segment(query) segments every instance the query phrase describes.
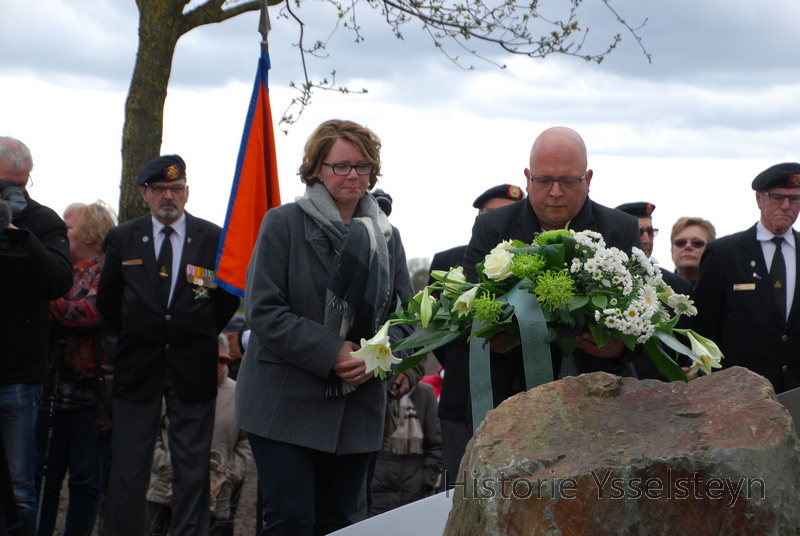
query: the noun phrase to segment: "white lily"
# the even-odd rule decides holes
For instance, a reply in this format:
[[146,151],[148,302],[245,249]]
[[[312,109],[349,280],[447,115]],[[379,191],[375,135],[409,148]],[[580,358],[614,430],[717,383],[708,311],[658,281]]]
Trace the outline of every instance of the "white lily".
[[470,311],[476,294],[479,287],[476,285],[457,298],[452,307],[452,310],[457,312],[459,317],[467,315]]
[[413,298],[414,301],[420,305],[420,312],[418,316],[421,322],[423,328],[426,328],[432,316],[432,305],[436,302],[436,298],[430,294],[430,289],[426,286],[423,290],[419,291]]
[[698,357],[700,361],[694,360],[691,366],[692,371],[701,369],[707,374],[711,374],[711,368],[722,368],[720,361],[724,358],[723,354],[717,345],[711,340],[701,336],[691,330],[687,330],[685,333],[688,337],[691,343],[692,350]]
[[352,357],[365,359],[366,373],[373,372],[375,377],[379,377],[382,380],[386,378],[386,372],[391,371],[391,364],[401,363],[400,359],[394,357],[391,352],[388,330],[391,323],[387,321],[379,330],[374,337],[369,340],[361,338],[361,349],[350,353]]
[[466,282],[466,278],[463,269],[460,265],[459,267],[452,268],[448,271],[440,270],[435,270],[431,271],[431,276],[435,279],[444,283],[445,287],[443,290],[444,295],[450,298],[458,296],[460,293],[460,286]]

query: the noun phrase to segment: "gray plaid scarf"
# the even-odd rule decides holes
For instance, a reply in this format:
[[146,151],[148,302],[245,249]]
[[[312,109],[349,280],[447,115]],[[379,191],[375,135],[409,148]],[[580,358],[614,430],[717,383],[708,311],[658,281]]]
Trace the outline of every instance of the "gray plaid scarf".
[[[353,342],[359,343],[361,338],[369,339],[377,332],[383,320],[379,315],[385,308],[390,298],[389,263],[387,242],[391,235],[391,226],[372,195],[367,193],[360,199],[350,224],[344,224],[333,199],[323,184],[317,182],[307,186],[303,197],[295,199],[298,205],[322,230],[330,240],[336,253],[336,259],[328,280],[324,324],[326,328]],[[339,396],[356,389],[331,372],[328,381],[327,396]]]

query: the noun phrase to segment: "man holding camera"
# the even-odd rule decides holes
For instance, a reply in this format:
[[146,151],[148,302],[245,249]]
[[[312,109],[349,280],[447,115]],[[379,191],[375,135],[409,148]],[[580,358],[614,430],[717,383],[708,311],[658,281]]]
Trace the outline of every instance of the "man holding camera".
[[[26,190],[33,164],[29,149],[21,141],[8,137],[0,137],[0,301],[3,305],[0,309],[0,427],[21,525],[19,534],[34,536],[37,498],[34,483],[34,462],[35,429],[43,380],[45,376],[48,339],[50,301],[61,297],[72,286],[72,271],[66,225],[55,212],[31,199]],[[5,513],[5,505],[9,504],[9,497],[3,497],[4,508],[0,510],[0,534],[4,534],[10,520]],[[5,482],[0,482],[0,493],[8,488]]]

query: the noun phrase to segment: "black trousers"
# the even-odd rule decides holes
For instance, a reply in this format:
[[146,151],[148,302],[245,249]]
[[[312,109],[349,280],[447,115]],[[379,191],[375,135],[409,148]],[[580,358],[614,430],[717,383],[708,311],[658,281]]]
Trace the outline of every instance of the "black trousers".
[[[146,492],[148,487],[154,452],[154,446],[160,423],[162,401],[158,399],[145,402],[134,402],[114,397],[114,428],[112,436],[112,460],[108,494],[103,525],[103,536],[140,536],[145,533],[146,509]],[[167,416],[169,420],[168,440],[173,469],[173,505],[170,528],[171,534],[208,536],[210,520],[210,450],[215,414],[215,399],[199,403],[183,403],[169,391],[166,395]]]
[[322,536],[355,523],[358,509],[361,489],[364,484],[371,453],[340,455],[267,439],[253,434],[248,434],[263,496],[264,522],[260,536],[284,535],[289,536]]

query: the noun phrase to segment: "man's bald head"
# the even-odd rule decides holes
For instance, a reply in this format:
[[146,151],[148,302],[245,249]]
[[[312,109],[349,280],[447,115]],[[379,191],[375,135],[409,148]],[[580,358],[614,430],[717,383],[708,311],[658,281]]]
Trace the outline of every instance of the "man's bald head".
[[565,127],[552,127],[541,133],[534,142],[530,154],[529,168],[525,172],[530,203],[542,227],[546,229],[555,229],[562,228],[577,215],[586,201],[593,172],[587,169],[587,153],[584,141],[575,130]]
[[[540,160],[550,160],[554,158],[569,159],[571,165],[582,169],[581,174],[587,169],[587,150],[583,139],[574,129],[558,126],[543,131],[536,139],[531,149],[530,156],[530,170],[535,172],[535,161]],[[539,175],[534,172],[534,177]]]

